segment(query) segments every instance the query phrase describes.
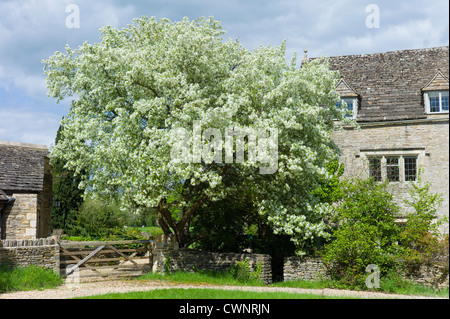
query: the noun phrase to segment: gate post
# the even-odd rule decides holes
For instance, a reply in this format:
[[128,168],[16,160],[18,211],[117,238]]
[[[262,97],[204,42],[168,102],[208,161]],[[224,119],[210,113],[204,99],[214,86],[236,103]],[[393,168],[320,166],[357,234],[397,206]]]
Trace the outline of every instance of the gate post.
[[165,271],[171,269],[165,269],[168,262],[170,262],[171,256],[178,254],[179,246],[175,239],[175,235],[171,234],[167,236],[163,234],[162,235],[158,235],[155,239],[152,260],[152,273],[164,273]]

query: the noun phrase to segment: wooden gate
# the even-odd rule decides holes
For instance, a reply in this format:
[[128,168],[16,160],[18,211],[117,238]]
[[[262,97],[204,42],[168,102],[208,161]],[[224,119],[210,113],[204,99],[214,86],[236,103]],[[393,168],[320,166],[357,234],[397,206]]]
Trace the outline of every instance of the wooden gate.
[[61,275],[66,276],[75,275],[82,279],[89,277],[133,276],[140,275],[145,272],[151,270],[152,264],[152,251],[153,241],[149,240],[124,240],[120,241],[98,241],[76,242],[60,242],[60,265]]

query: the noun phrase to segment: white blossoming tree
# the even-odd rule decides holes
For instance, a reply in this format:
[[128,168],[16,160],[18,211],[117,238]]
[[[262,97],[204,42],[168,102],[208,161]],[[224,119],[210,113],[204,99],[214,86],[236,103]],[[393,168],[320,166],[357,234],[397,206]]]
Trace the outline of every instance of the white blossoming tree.
[[[328,175],[324,164],[337,154],[331,138],[335,120],[344,120],[344,111],[335,107],[339,95],[334,91],[337,75],[329,70],[325,59],[312,60],[297,68],[295,58],[288,64],[285,58],[285,46],[261,48],[250,52],[237,41],[223,39],[224,32],[219,23],[212,18],[201,18],[192,22],[186,18],[179,22],[142,17],[127,27],[119,30],[108,26],[101,29],[101,42],[93,44],[85,43],[77,49],[66,48],[66,53],[57,52],[47,60],[43,60],[49,95],[58,101],[72,96],[70,113],[62,120],[63,131],[61,141],[52,148],[51,157],[65,160],[66,167],[78,172],[87,172],[81,186],[88,191],[101,196],[121,197],[125,208],[156,207],[159,224],[166,234],[173,233],[181,246],[186,246],[196,239],[189,236],[189,220],[201,206],[231,194],[250,193],[259,212],[268,216],[277,232],[289,234],[300,247],[305,240],[325,235],[323,217],[327,210],[310,193]],[[205,160],[205,153],[201,160],[173,161],[174,147],[181,137],[174,133],[183,128],[194,139],[196,123],[201,123],[201,129],[213,128],[224,134],[227,128],[271,129],[277,133],[275,149],[269,147],[266,155],[276,156],[276,169],[271,173],[261,174],[261,167],[267,167],[267,161],[248,160],[238,163],[235,147],[232,161]],[[192,144],[188,144],[188,158],[200,158]],[[206,138],[200,138],[201,146],[213,142]],[[247,159],[251,146],[246,146]]]

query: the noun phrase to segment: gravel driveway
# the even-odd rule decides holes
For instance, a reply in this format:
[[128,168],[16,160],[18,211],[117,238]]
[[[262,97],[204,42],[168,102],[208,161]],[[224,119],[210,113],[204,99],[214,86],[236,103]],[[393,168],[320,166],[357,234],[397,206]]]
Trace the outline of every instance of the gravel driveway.
[[[416,296],[398,295],[373,292],[359,292],[347,290],[327,289],[306,289],[298,288],[264,287],[236,286],[219,286],[204,284],[199,285],[189,284],[179,284],[160,281],[146,280],[107,280],[109,281],[87,282],[83,282],[75,286],[64,285],[54,289],[24,291],[0,294],[0,299],[67,299],[92,295],[96,295],[110,293],[122,293],[136,291],[144,291],[158,289],[180,288],[187,289],[203,288],[233,290],[256,291],[277,292],[308,293],[329,296],[343,296],[365,298],[386,298],[409,299],[437,299],[432,297]],[[442,300],[448,298],[438,298]]]

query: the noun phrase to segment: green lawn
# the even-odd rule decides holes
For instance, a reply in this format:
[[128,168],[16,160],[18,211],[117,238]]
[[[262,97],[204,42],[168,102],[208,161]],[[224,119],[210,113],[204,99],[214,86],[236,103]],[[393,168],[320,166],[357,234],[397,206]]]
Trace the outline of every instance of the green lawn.
[[163,232],[161,228],[156,226],[149,226],[145,227],[134,227],[134,229],[136,229],[142,232],[148,233],[149,234],[151,238],[153,238],[160,234],[163,234]]
[[[150,273],[138,278],[146,280],[160,280],[178,283],[195,283],[199,284],[204,283],[217,285],[252,286],[265,286],[258,282],[247,281],[243,282],[236,279],[228,272],[198,271],[194,273],[190,272],[176,272],[165,274],[156,274]],[[449,298],[449,288],[436,291],[429,287],[418,284],[403,282],[399,283],[388,278],[381,278],[381,289],[376,289],[379,292],[408,295],[421,295],[425,296]],[[278,282],[268,285],[272,287],[285,287],[311,289],[322,289],[326,288],[339,289],[351,289],[340,282],[329,280],[319,280],[315,281],[299,280],[297,281]]]
[[203,271],[189,272],[175,271],[177,272],[163,274],[157,273],[149,273],[142,276],[137,279],[140,280],[156,280],[173,282],[178,283],[183,283],[187,284],[192,283],[200,284],[204,283],[216,285],[222,285],[245,286],[243,285],[252,286],[264,286],[264,284],[259,282],[253,281],[241,281],[232,276],[230,272]]
[[[160,299],[183,298],[202,298],[213,299],[217,298],[226,299],[230,298],[247,299],[259,298],[263,299],[284,298],[317,299],[322,296],[272,292],[263,293],[238,291],[230,291],[203,289],[189,290],[169,289],[165,290],[150,291],[143,293],[115,294],[99,297],[104,298],[129,298],[138,299],[143,298]],[[63,279],[53,271],[34,266],[13,268],[0,265],[0,293],[14,291],[54,288],[64,283]],[[194,272],[177,272],[161,274],[150,273],[133,280],[153,280],[187,284],[207,284],[241,286],[265,286],[259,282],[238,280],[229,272],[198,271]],[[416,284],[409,284],[385,281],[381,278],[382,289],[376,290],[382,292],[409,295],[422,295],[427,296],[449,298],[449,289],[435,291],[428,287]],[[274,283],[268,287],[285,287],[315,289],[331,288],[346,289],[342,284],[329,280],[320,281],[294,281]]]
[[359,299],[357,298],[331,297],[312,294],[304,294],[281,292],[259,292],[235,290],[205,289],[197,288],[188,289],[176,288],[171,289],[160,289],[142,292],[118,293],[114,293],[102,295],[90,296],[76,299]]

